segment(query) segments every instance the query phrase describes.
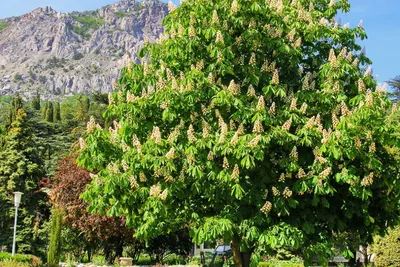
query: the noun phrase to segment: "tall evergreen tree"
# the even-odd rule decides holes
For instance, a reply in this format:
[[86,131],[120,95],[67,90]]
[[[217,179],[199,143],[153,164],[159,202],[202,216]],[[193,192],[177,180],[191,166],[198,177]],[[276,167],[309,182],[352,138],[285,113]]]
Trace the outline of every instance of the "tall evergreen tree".
[[49,106],[49,101],[46,101],[44,105],[44,107],[41,111],[41,113],[44,120],[46,117],[46,113]]
[[33,98],[32,102],[32,106],[34,110],[40,110],[40,96],[38,92],[34,98]]
[[50,240],[47,261],[50,264],[58,265],[59,261],[60,261],[61,251],[61,240],[62,218],[62,210],[58,208],[54,208],[52,212],[51,222],[50,235]]
[[86,96],[81,96],[78,98],[79,104],[78,109],[76,113],[76,116],[79,121],[88,121],[89,117],[90,101],[90,99]]
[[54,121],[61,121],[61,109],[60,104],[58,101],[55,105],[54,110]]
[[[35,225],[37,225],[41,207],[44,195],[37,193],[38,188],[38,183],[43,174],[42,169],[42,161],[38,155],[36,145],[33,141],[32,130],[29,124],[28,118],[23,108],[19,108],[16,112],[15,118],[12,122],[4,138],[5,141],[0,148],[0,216],[1,220],[0,237],[0,245],[11,245],[13,209],[12,200],[14,191],[20,191],[24,193],[19,220],[19,225],[18,240],[19,252],[35,253],[37,248],[34,244],[35,242]],[[21,106],[22,101],[18,98],[13,101],[13,109]]]
[[12,106],[9,111],[9,118],[7,127],[10,127],[13,121],[15,121],[18,111],[18,110],[22,108],[22,99],[17,93],[17,96],[13,99],[12,104]]
[[49,102],[46,112],[45,120],[48,122],[53,122],[54,120],[54,110],[53,103],[51,102]]

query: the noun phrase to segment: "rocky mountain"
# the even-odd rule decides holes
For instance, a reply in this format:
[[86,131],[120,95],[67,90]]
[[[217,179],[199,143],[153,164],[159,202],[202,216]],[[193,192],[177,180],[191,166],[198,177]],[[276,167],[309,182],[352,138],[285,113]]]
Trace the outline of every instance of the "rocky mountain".
[[62,95],[94,92],[109,92],[112,88],[112,84],[119,76],[120,69],[130,60],[137,61],[137,54],[144,42],[144,38],[157,39],[163,31],[161,23],[168,12],[167,4],[156,0],[144,0],[140,2],[133,0],[120,0],[120,1],[93,11],[65,13],[58,12],[50,7],[40,8],[22,16],[0,20],[0,95],[17,93],[29,99],[39,91],[44,96],[50,99]]

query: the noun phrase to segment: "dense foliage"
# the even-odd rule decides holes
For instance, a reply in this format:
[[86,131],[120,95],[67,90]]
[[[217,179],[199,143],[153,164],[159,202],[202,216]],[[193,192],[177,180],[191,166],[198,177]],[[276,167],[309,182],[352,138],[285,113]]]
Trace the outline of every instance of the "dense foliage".
[[[101,115],[104,109],[104,104],[94,101],[90,101],[88,97],[80,96],[69,98],[61,103],[49,104],[49,102],[41,101],[39,94],[30,102],[25,102],[19,97],[0,97],[0,247],[11,248],[14,214],[13,201],[13,191],[23,191],[23,195],[18,219],[17,246],[18,252],[34,254],[45,259],[47,254],[48,231],[50,212],[50,204],[45,190],[41,190],[42,185],[41,181],[43,177],[51,177],[54,173],[57,161],[71,152],[74,148],[74,144],[83,131],[86,122],[91,115],[101,120]],[[52,105],[54,110],[48,111]],[[50,113],[53,113],[53,119],[51,119]]]
[[[247,266],[252,251],[269,251],[284,247],[300,248],[308,266],[316,253],[324,265],[334,249],[333,237],[347,231],[353,233],[366,243],[372,241],[372,236],[397,223],[399,214],[399,145],[397,107],[392,105],[383,88],[377,86],[369,68],[370,61],[356,42],[366,36],[361,24],[353,29],[334,20],[339,12],[348,12],[350,7],[348,0],[266,0],[218,0],[214,1],[190,0],[183,2],[177,10],[170,4],[171,14],[165,19],[166,35],[153,44],[147,44],[141,52],[142,64],[132,64],[125,68],[116,93],[110,96],[106,118],[117,117],[112,128],[102,130],[92,119],[87,126],[87,138],[81,141],[80,165],[96,173],[84,196],[89,202],[91,211],[114,216],[126,215],[127,226],[134,228],[137,238],[149,239],[187,224],[193,229],[192,235],[197,243],[220,238],[232,245],[237,266]],[[341,249],[346,257],[352,256],[345,243]]]
[[118,218],[114,217],[100,216],[86,212],[87,204],[80,199],[80,195],[84,192],[86,186],[90,183],[91,179],[89,172],[81,168],[76,165],[73,157],[69,157],[59,161],[51,190],[50,196],[53,203],[58,207],[64,209],[64,222],[74,228],[79,230],[81,234],[85,237],[87,241],[85,247],[89,256],[89,261],[91,258],[91,254],[102,246],[106,255],[108,261],[113,262],[116,256],[122,257],[123,247],[134,242],[133,231],[125,228],[125,218],[121,217]]
[[400,266],[400,230],[399,226],[396,227],[388,230],[388,234],[382,237],[377,237],[374,243],[373,248],[373,253],[375,253],[375,257],[374,262],[377,267],[390,266]]
[[39,152],[34,142],[34,138],[28,116],[22,106],[22,100],[18,97],[13,100],[12,105],[9,110],[9,120],[6,122],[4,135],[0,136],[0,204],[1,208],[0,215],[0,244],[10,244],[12,240],[12,229],[14,216],[12,199],[15,198],[13,192],[20,191],[24,193],[23,198],[23,203],[20,209],[19,216],[21,228],[19,229],[18,244],[21,252],[29,252],[33,254],[38,253],[36,246],[37,237],[35,231],[42,220],[38,215],[42,213],[45,205],[43,202],[44,198],[43,194],[36,192],[40,189],[38,183],[43,174],[43,161],[39,156]]

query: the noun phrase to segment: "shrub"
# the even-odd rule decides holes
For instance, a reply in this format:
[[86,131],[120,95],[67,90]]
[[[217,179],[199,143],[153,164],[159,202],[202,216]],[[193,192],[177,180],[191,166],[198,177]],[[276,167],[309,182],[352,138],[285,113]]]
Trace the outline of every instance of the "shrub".
[[168,265],[185,265],[187,261],[187,258],[183,257],[185,256],[175,254],[171,254],[167,256],[161,261],[165,264]]
[[117,19],[120,19],[124,17],[129,16],[129,13],[118,11],[114,13]]
[[373,246],[373,251],[376,255],[375,262],[376,266],[400,266],[400,227],[396,227],[389,230],[387,234],[383,237],[377,237]]
[[39,78],[40,83],[45,84],[47,80],[48,79],[44,76],[42,74]]
[[74,54],[73,59],[74,60],[79,60],[83,58],[85,56],[81,53],[76,53],[78,54]]
[[16,82],[21,80],[22,79],[22,75],[21,75],[18,73],[17,72],[14,76],[14,81]]
[[273,260],[269,260],[271,261],[264,262],[260,262],[258,265],[258,267],[304,267],[304,264],[302,263],[298,263],[290,261],[285,261]]
[[92,262],[93,264],[98,265],[102,265],[100,266],[107,265],[107,261],[104,256],[105,255],[93,255]]
[[137,261],[136,263],[135,261],[135,265],[149,265],[154,263],[152,259],[151,259],[149,255],[141,255]]
[[[4,252],[0,252],[0,258],[1,266],[3,267],[3,265],[4,264],[11,264],[10,262],[14,263],[12,264],[20,263],[25,264],[23,263],[28,264],[31,266],[38,266],[41,262],[41,260],[37,257],[32,255],[22,254],[16,254],[13,258],[11,253]],[[11,266],[16,267],[21,265],[4,265],[5,266]]]

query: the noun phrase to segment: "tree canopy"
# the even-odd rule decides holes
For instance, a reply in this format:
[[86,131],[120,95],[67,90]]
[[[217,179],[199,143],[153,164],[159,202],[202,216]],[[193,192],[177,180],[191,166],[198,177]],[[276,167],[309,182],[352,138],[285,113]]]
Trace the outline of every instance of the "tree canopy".
[[86,212],[87,204],[80,199],[80,195],[84,192],[86,185],[90,183],[91,179],[89,172],[77,166],[73,157],[68,157],[59,161],[57,167],[57,171],[55,175],[51,189],[50,197],[53,204],[64,212],[64,223],[79,230],[81,234],[85,236],[89,246],[94,250],[99,245],[100,241],[106,241],[103,245],[111,247],[105,251],[107,260],[111,262],[115,259],[115,256],[122,256],[122,251],[124,245],[133,243],[133,231],[125,227],[125,218],[121,217],[113,217],[101,216]]
[[389,81],[388,80],[388,84],[392,87],[393,91],[393,92],[390,93],[390,96],[393,98],[394,102],[398,102],[400,99],[400,76],[397,76]]
[[[41,181],[42,177],[53,177],[57,161],[70,153],[76,147],[77,139],[85,129],[86,123],[86,117],[82,119],[80,110],[84,109],[87,117],[94,116],[101,121],[101,115],[105,109],[105,105],[94,101],[90,101],[88,96],[77,96],[66,98],[60,103],[54,103],[53,121],[48,121],[52,116],[45,117],[51,103],[41,101],[38,93],[31,102],[23,100],[19,97],[0,96],[0,227],[0,246],[11,251],[13,225],[14,219],[13,191],[20,191],[24,193],[21,203],[18,221],[17,242],[17,252],[28,253],[45,258],[47,253],[47,245],[50,211],[50,202],[46,194],[47,190],[43,190]],[[77,246],[77,242],[70,242]]]
[[[361,24],[354,29],[335,20],[339,12],[349,12],[349,1],[307,0],[252,0],[187,0],[176,9],[169,3],[171,13],[165,20],[166,34],[154,43],[147,43],[140,53],[143,63],[127,65],[117,86],[118,92],[110,94],[105,119],[116,118],[113,127],[102,129],[92,118],[87,126],[87,137],[81,140],[80,165],[96,173],[83,197],[90,202],[89,211],[116,216],[124,215],[128,226],[134,228],[136,238],[150,239],[183,225],[191,226],[193,239],[199,243],[220,238],[232,245],[236,266],[247,266],[252,251],[269,251],[284,247],[300,247],[308,265],[316,253],[324,265],[333,250],[333,235],[348,231],[357,234],[367,242],[375,234],[396,223],[399,215],[399,145],[397,107],[392,105],[383,87],[377,86],[369,67],[370,61],[357,43],[357,39],[367,37]],[[344,246],[340,248],[348,258],[352,254]]]
[[22,106],[22,99],[18,98],[13,99],[13,104],[9,111],[10,124],[7,128],[4,136],[0,136],[0,205],[1,209],[0,216],[1,225],[0,234],[0,243],[10,244],[12,239],[12,223],[14,216],[12,210],[12,206],[14,196],[13,192],[20,191],[24,193],[23,200],[20,210],[20,222],[22,230],[18,232],[18,237],[20,241],[19,246],[21,252],[36,252],[37,237],[35,233],[41,220],[39,215],[43,208],[44,194],[36,192],[39,190],[38,183],[42,177],[43,173],[43,162],[39,155],[33,139],[31,126],[26,113]]

